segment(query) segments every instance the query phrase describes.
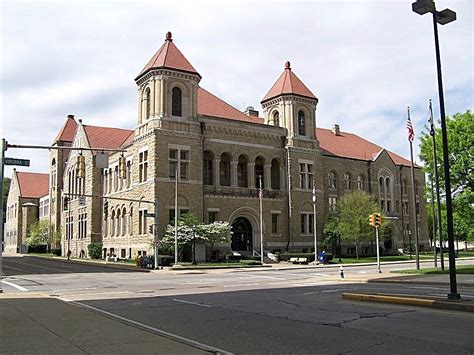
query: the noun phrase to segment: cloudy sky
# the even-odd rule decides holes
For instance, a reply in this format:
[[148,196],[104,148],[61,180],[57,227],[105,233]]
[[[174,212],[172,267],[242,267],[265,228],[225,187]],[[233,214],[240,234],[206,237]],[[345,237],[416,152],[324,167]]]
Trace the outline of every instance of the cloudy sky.
[[[439,113],[432,22],[430,15],[420,16],[412,12],[410,0],[331,1],[250,1],[193,2],[173,1],[66,1],[1,1],[1,135],[11,143],[50,145],[68,114],[73,114],[87,124],[134,128],[137,114],[135,77],[163,42],[167,30],[173,33],[174,42],[202,76],[201,86],[240,109],[251,105],[261,110],[260,101],[281,73],[286,60],[290,60],[293,70],[319,99],[317,114],[317,125],[326,129],[339,122],[342,130],[356,133],[405,157],[409,157],[406,129],[406,107],[411,105],[415,131],[418,135],[426,123],[428,112],[428,99],[433,98],[436,117]],[[440,35],[447,115],[473,107],[473,5],[471,0],[438,0],[437,5],[440,10],[448,7],[457,12],[458,21],[439,28]],[[7,156],[32,158],[30,171],[47,171],[47,152],[10,150]],[[9,167],[5,174],[12,175]]]

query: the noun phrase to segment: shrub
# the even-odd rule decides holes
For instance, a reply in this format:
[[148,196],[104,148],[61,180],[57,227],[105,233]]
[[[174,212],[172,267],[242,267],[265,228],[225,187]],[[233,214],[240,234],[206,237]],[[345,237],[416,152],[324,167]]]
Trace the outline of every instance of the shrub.
[[242,256],[241,255],[227,254],[225,257],[227,262],[234,262],[238,261],[237,262],[241,260],[242,258]]
[[262,265],[260,261],[254,260],[240,260],[241,265],[242,264],[249,265]]
[[253,261],[251,260],[255,261],[259,261],[261,260],[260,256],[247,256],[243,257],[241,261],[244,260]]
[[168,255],[159,255],[158,258],[158,264],[161,266],[170,266],[173,262],[174,264],[174,256]]
[[52,251],[51,251],[53,255],[57,256],[61,256],[61,249],[59,248],[54,248],[56,249],[52,249]]
[[88,253],[91,259],[99,259],[101,258],[102,250],[102,243],[93,242],[88,245]]

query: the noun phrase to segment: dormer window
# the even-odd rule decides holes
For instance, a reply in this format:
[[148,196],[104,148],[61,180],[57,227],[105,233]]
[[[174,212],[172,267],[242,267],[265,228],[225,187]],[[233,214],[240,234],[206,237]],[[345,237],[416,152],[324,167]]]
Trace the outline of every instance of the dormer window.
[[176,87],[175,86],[172,90],[172,116],[182,116],[182,92],[180,88]]
[[299,135],[304,136],[306,135],[305,122],[305,116],[304,112],[300,110],[299,112],[298,110],[298,131]]

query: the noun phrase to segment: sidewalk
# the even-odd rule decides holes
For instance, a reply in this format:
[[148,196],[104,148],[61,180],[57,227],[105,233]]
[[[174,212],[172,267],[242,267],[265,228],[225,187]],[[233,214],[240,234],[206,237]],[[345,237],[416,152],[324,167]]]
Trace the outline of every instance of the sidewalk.
[[38,294],[0,294],[0,354],[105,354],[198,354],[215,353],[214,349],[199,348],[183,341],[178,341],[170,336],[160,335],[150,330],[97,313],[91,310]]
[[[378,283],[387,283],[410,284],[433,285],[449,285],[449,274],[424,274],[420,275],[399,275],[369,280],[369,282]],[[456,274],[457,285],[461,287],[474,287],[474,274]]]

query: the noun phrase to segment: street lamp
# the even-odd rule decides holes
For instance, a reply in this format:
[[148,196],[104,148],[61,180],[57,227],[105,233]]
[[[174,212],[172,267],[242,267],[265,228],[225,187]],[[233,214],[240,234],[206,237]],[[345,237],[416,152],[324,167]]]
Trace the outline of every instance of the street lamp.
[[192,264],[194,265],[198,264],[196,262],[196,226],[194,225],[192,226],[193,236],[193,251],[192,249],[193,255],[193,259]]
[[450,278],[450,292],[447,299],[461,299],[460,295],[457,291],[456,272],[455,267],[455,256],[453,232],[453,226],[452,203],[450,176],[449,157],[446,122],[444,97],[443,90],[441,64],[437,23],[444,25],[456,20],[456,13],[450,9],[446,9],[441,11],[437,11],[433,0],[419,0],[412,4],[412,10],[418,14],[423,15],[429,12],[433,13],[433,22],[437,71],[441,126],[443,149],[444,170],[446,197],[447,228]]

